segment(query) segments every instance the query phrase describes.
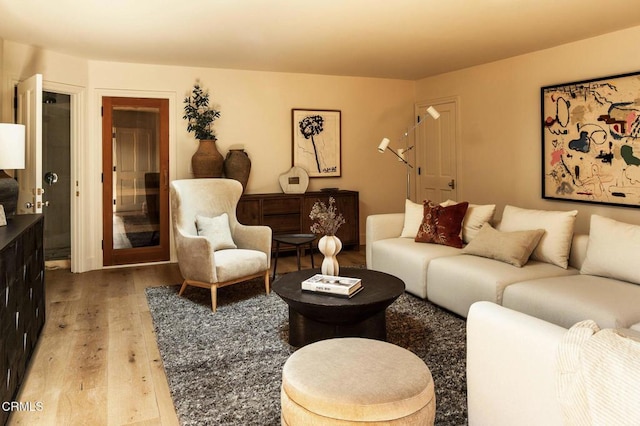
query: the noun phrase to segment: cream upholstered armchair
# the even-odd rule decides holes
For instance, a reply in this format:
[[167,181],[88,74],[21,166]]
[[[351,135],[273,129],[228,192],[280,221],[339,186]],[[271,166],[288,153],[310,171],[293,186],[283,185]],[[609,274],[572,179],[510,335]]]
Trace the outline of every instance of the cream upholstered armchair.
[[179,267],[184,280],[179,293],[181,296],[188,285],[211,289],[212,311],[216,311],[217,299],[217,288],[259,277],[264,277],[265,290],[269,294],[269,276],[272,234],[271,228],[264,226],[248,226],[238,223],[236,216],[236,207],[242,192],[242,186],[238,181],[231,179],[190,179],[172,181],[170,191],[174,236]]

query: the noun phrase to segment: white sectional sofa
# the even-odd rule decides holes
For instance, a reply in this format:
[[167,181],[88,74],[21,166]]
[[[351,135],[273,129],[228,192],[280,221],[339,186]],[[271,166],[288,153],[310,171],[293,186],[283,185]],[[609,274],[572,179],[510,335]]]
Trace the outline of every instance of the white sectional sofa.
[[578,323],[569,330],[543,320],[488,302],[477,302],[471,307],[467,321],[467,368],[468,424],[472,426],[518,426],[605,425],[639,425],[640,420],[640,332],[626,329],[600,329],[595,322],[589,320]]
[[[422,206],[407,200],[405,212],[368,216],[366,224],[366,250],[367,268],[389,273],[403,279],[407,291],[465,317],[471,305],[478,301],[489,301],[567,328],[584,319],[592,319],[602,327],[620,327],[640,329],[640,226],[629,225],[596,215],[592,216],[591,235],[573,235],[573,221],[577,212],[551,212],[505,207],[501,221],[496,227],[504,235],[527,229],[545,229],[544,233],[528,261],[520,267],[492,258],[469,254],[467,250],[484,226],[481,222],[492,220],[483,206],[474,206],[475,214],[470,207],[465,217],[462,232],[466,248],[458,248],[440,244],[416,242],[407,229],[415,227]],[[476,213],[484,208],[485,213],[479,220]]]
[[[399,276],[405,283],[407,291],[467,318],[467,378],[468,418],[470,426],[533,425],[640,425],[640,253],[640,226],[626,224],[596,215],[592,216],[589,235],[573,235],[573,212],[546,212],[506,207],[497,231],[481,222],[489,222],[493,213],[478,216],[481,205],[466,213],[461,232],[466,246],[459,248],[433,243],[416,242],[411,236],[419,219],[420,206],[407,201],[405,212],[368,216],[366,226],[367,267]],[[529,257],[517,259],[501,252],[503,248],[514,249],[502,236],[538,227],[545,230]],[[485,244],[492,235],[499,239],[497,244]]]

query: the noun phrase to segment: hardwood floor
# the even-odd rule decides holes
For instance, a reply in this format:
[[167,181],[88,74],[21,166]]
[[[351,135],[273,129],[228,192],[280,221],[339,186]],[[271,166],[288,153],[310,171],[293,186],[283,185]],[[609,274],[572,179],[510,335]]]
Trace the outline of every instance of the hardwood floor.
[[[8,425],[179,425],[160,356],[144,291],[146,287],[179,284],[182,280],[176,263],[150,266],[119,268],[75,274],[66,269],[46,271],[46,323],[17,400],[30,410],[13,412]],[[365,264],[365,252],[363,247],[359,250],[344,251],[337,256],[341,265]],[[283,256],[278,261],[278,273],[297,270],[296,256]],[[309,255],[302,259],[302,268],[311,268]],[[316,268],[321,264],[321,255],[316,253],[314,258]]]

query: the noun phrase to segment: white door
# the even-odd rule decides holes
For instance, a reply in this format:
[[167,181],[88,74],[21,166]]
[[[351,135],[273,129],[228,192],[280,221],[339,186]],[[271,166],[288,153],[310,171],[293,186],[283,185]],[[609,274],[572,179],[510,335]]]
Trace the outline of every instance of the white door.
[[[431,104],[417,104],[416,109],[417,115],[428,121],[419,126],[416,136],[416,165],[415,169],[417,186],[417,201],[430,200],[435,203],[439,203],[448,199],[457,200],[456,161],[457,127],[457,106],[455,100]],[[432,104],[440,114],[439,120],[435,120],[427,114],[426,110]]]
[[25,169],[16,171],[19,184],[19,196],[16,210],[18,214],[42,213],[42,101],[43,79],[41,74],[37,74],[19,83],[17,96],[18,105],[17,109],[18,113],[17,122],[25,125],[26,150]]

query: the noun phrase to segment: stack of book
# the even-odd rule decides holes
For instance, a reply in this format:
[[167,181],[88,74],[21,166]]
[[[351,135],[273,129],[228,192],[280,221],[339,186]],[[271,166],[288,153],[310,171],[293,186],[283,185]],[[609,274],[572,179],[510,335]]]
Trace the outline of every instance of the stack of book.
[[302,290],[312,292],[325,294],[334,296],[350,298],[352,297],[363,289],[361,279],[357,278],[352,278],[317,274],[300,283]]

